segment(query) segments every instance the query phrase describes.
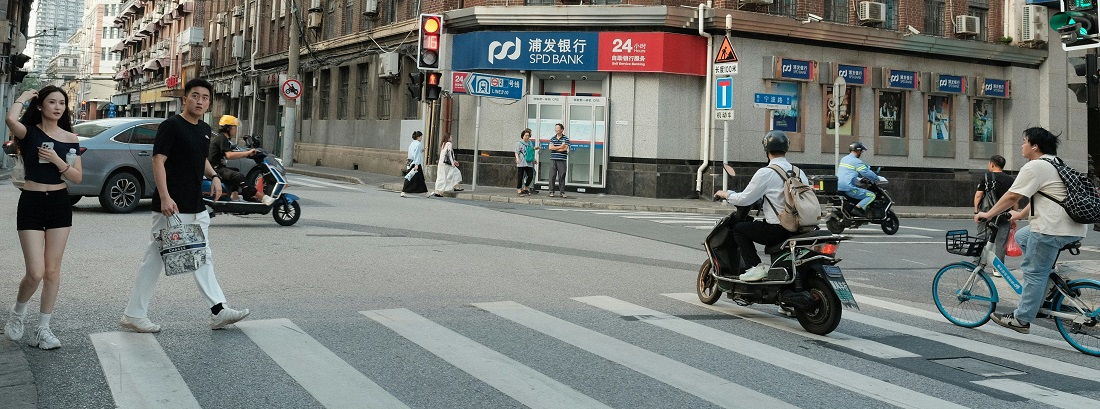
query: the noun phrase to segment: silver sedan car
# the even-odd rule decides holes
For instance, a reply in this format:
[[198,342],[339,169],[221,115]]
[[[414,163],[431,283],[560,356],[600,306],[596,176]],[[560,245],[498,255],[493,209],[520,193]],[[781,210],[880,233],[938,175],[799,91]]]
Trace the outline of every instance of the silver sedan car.
[[[68,189],[74,205],[84,196],[98,197],[102,208],[113,213],[128,213],[136,209],[141,198],[151,198],[155,188],[152,169],[153,143],[159,126],[164,118],[113,118],[83,122],[74,126],[74,131],[80,138],[83,178],[80,184],[69,184]],[[256,164],[249,157],[230,161],[229,166],[238,168],[248,176],[248,180],[254,180],[256,176],[248,174]]]

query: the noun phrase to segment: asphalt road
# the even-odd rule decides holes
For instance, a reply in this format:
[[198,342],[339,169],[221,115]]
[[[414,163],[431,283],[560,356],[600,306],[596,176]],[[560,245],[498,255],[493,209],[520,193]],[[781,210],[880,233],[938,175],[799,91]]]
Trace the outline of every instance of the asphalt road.
[[[23,346],[35,374],[42,408],[179,407],[232,408],[390,407],[439,408],[588,407],[647,408],[754,407],[854,408],[909,407],[1097,407],[1100,403],[1100,359],[1072,351],[1047,321],[1026,337],[989,324],[975,331],[954,326],[939,316],[931,301],[930,282],[939,266],[960,258],[943,252],[943,231],[971,226],[960,220],[905,220],[895,237],[870,228],[853,231],[853,240],[841,245],[842,266],[860,304],[829,337],[811,336],[769,306],[738,307],[720,300],[718,310],[703,308],[694,296],[694,279],[704,256],[700,244],[714,216],[560,209],[451,199],[405,198],[368,187],[293,176],[290,191],[302,197],[303,218],[293,227],[278,227],[269,215],[214,217],[211,231],[216,267],[231,306],[251,308],[251,318],[222,332],[207,330],[208,313],[192,279],[182,276],[162,277],[149,316],[165,328],[155,336],[120,333],[116,323],[124,307],[148,237],[149,203],[130,215],[105,214],[91,198],[79,203],[63,269],[60,299],[52,325],[64,347],[45,352]],[[23,269],[14,226],[16,191],[6,183],[0,189],[0,254],[8,266],[0,277],[0,305],[11,305]],[[1100,240],[1091,236],[1082,255],[1065,258],[1064,273],[1097,279]],[[1003,311],[1017,300],[1002,282]]]

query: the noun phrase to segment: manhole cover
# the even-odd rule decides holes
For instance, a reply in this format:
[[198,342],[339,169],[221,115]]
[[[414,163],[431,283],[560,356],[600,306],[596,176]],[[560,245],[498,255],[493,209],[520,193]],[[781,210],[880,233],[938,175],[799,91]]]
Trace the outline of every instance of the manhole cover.
[[1023,375],[1027,373],[1012,368],[1000,365],[974,358],[966,357],[961,358],[954,358],[932,359],[930,361],[959,370],[970,373],[986,377]]

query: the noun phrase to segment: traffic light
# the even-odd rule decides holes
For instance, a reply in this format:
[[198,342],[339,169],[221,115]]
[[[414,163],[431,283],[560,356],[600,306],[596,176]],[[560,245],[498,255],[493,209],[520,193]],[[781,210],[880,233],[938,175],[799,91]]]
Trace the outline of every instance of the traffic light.
[[9,82],[10,85],[14,85],[23,82],[25,77],[27,76],[28,72],[24,71],[14,71],[10,73]]
[[426,100],[431,101],[437,100],[440,96],[441,92],[440,80],[442,75],[440,72],[428,72],[426,78],[426,83],[425,96]]
[[31,58],[30,56],[20,53],[10,57],[11,67],[11,71],[9,79],[9,84],[13,85],[22,82],[28,73],[29,72],[20,70]]
[[85,100],[86,101],[81,101],[80,111],[86,111],[87,105],[87,101]]
[[1100,85],[1100,74],[1097,59],[1097,55],[1089,53],[1084,57],[1071,57],[1067,58],[1068,63],[1073,67],[1077,76],[1083,77],[1085,83],[1072,83],[1068,84],[1068,88],[1076,95],[1078,102],[1086,103],[1088,108],[1100,108],[1100,99],[1098,96],[1097,91]]
[[422,70],[438,70],[440,67],[440,49],[442,25],[443,21],[441,15],[429,14],[421,14],[420,19],[418,45],[417,67]]
[[30,56],[21,53],[11,57],[11,63],[14,69],[18,69],[23,67],[31,58]]
[[411,96],[418,101],[420,101],[422,96],[422,89],[424,82],[424,74],[420,72],[409,72],[410,81],[408,85],[408,90]]
[[1097,7],[1096,0],[1063,0],[1061,12],[1055,14],[1049,19],[1050,27],[1059,33],[1064,50],[1074,50],[1100,47],[1100,22],[1097,17]]

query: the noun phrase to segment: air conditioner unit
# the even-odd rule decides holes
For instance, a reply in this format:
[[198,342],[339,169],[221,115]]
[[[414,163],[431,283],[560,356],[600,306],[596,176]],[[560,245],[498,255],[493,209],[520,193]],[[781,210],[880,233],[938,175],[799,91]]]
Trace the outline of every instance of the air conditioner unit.
[[307,10],[312,12],[315,11],[323,11],[323,8],[321,0],[311,0],[309,9]]
[[253,94],[253,89],[252,85],[244,85],[242,95],[247,97],[248,96],[252,96]]
[[385,53],[379,54],[378,71],[378,77],[385,78],[397,76],[400,74],[400,55],[396,52],[387,52]]
[[1047,30],[1046,26],[1047,18],[1047,10],[1045,6],[1031,5],[1027,5],[1023,8],[1020,39],[1024,42],[1046,42]]
[[320,29],[322,26],[323,17],[321,12],[309,12],[307,18],[307,27],[313,29]]
[[222,25],[226,24],[226,19],[225,14],[221,13],[220,13],[216,16],[215,20],[216,24]]
[[210,47],[202,47],[200,65],[203,66],[210,66],[211,62],[211,51]]
[[232,42],[231,57],[240,59],[244,58],[245,52],[245,46],[244,37],[240,35],[233,35],[232,38]]
[[378,12],[378,0],[365,0],[364,5],[363,14],[370,16],[377,16]]
[[244,11],[244,10],[243,6],[235,6],[232,11],[232,15],[235,17],[243,17]]
[[766,5],[773,4],[773,0],[739,0],[739,5]]
[[886,19],[886,6],[884,3],[871,1],[860,1],[857,13],[857,17],[861,24],[876,23],[883,23]]
[[981,21],[978,17],[963,15],[955,16],[955,33],[960,34],[975,35],[979,34]]

